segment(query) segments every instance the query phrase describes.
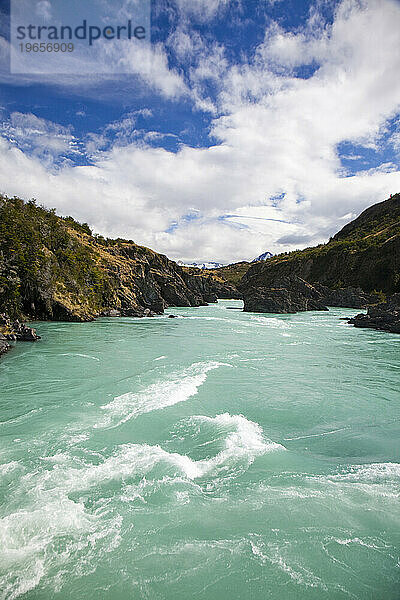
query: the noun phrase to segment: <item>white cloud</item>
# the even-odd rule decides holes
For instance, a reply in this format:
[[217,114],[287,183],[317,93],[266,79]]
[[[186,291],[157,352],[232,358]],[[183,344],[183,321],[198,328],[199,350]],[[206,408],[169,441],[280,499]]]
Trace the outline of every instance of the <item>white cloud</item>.
[[175,3],[182,15],[194,17],[200,21],[207,21],[214,18],[222,10],[227,7],[232,0],[175,0]]
[[[168,99],[177,99],[188,93],[183,77],[177,70],[169,67],[167,55],[164,46],[160,44],[154,44],[150,47],[145,46],[141,47],[133,47],[128,44],[124,45],[125,53],[120,59],[120,63],[127,72],[140,77],[142,81]],[[119,54],[121,51],[120,46],[116,50]]]
[[191,30],[189,22],[183,22],[171,33],[167,41],[167,47],[172,51],[179,62],[185,66],[186,76],[189,82],[187,91],[197,109],[214,115],[218,112],[215,103],[209,96],[208,85],[218,89],[229,67],[228,61],[225,55],[225,48],[217,42],[204,39],[199,33]]
[[52,17],[51,4],[49,0],[39,0],[36,5],[35,7],[35,11],[38,16],[42,18],[46,21],[50,21],[51,17]]
[[71,155],[81,154],[80,144],[76,137],[73,135],[71,127],[66,127],[38,117],[31,113],[27,113],[13,112],[8,120],[4,121],[0,124],[0,133],[11,143],[41,159],[50,167],[56,162],[59,157],[67,157]]
[[398,120],[395,125],[395,127],[394,131],[389,138],[388,142],[390,146],[392,146],[399,157],[400,155],[400,120]]
[[[321,26],[320,17],[315,13],[310,24],[294,35],[272,26],[251,61],[229,67],[222,47],[214,45],[215,62],[201,39],[187,40],[183,30],[170,41],[183,59],[199,47],[199,56],[192,64],[185,84],[179,71],[170,69],[165,51],[161,46],[154,48],[156,71],[148,82],[166,98],[191,97],[197,104],[209,101],[202,83],[206,77],[214,82],[217,101],[209,108],[216,110],[211,132],[218,144],[209,148],[183,147],[176,153],[148,146],[142,135],[140,143],[135,138],[136,116],[129,115],[100,134],[91,134],[94,166],[78,167],[66,165],[56,173],[46,167],[38,153],[30,157],[4,139],[0,146],[0,178],[4,192],[29,197],[34,196],[49,206],[93,224],[97,231],[110,235],[123,235],[168,254],[173,258],[229,261],[252,258],[265,250],[282,251],[323,241],[343,225],[348,217],[400,190],[400,174],[395,164],[386,164],[346,177],[336,148],[343,140],[378,148],[388,122],[400,110],[400,5],[392,0],[344,1],[337,10],[333,25],[328,28]],[[316,71],[307,79],[294,78],[292,71],[297,65],[315,63]],[[109,149],[108,134],[112,130],[118,142]],[[160,133],[147,131],[149,141]],[[390,143],[397,144],[395,133]]]
[[183,75],[175,68],[170,67],[165,47],[161,44],[145,45],[133,44],[127,40],[113,41],[98,40],[95,46],[68,55],[68,62],[64,61],[64,72],[58,73],[59,57],[54,53],[47,53],[43,60],[32,63],[31,71],[27,72],[26,64],[18,65],[18,61],[23,61],[16,52],[14,56],[15,63],[21,73],[10,73],[10,43],[0,35],[0,82],[18,86],[27,86],[40,83],[71,93],[97,98],[100,93],[105,100],[108,96],[115,100],[116,89],[126,98],[130,98],[132,94],[141,95],[144,87],[149,91],[155,92],[168,100],[177,100],[190,93],[185,83]]

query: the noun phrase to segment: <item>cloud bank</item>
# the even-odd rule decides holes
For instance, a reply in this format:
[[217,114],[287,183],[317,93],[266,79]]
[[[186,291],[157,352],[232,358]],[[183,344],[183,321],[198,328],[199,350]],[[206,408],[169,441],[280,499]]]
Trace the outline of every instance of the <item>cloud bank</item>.
[[[203,2],[201,12],[198,3],[181,2],[181,19],[164,44],[156,44],[151,50],[153,68],[143,73],[134,72],[143,85],[170,102],[190,102],[194,114],[203,112],[210,117],[209,146],[197,147],[181,143],[172,151],[155,143],[167,134],[138,127],[138,115],[131,112],[79,140],[72,129],[27,113],[14,112],[2,122],[0,145],[0,188],[5,193],[37,198],[41,203],[92,224],[97,232],[112,236],[125,236],[178,259],[232,261],[250,259],[266,250],[279,252],[322,242],[367,206],[400,190],[399,154],[400,68],[400,4],[393,0],[345,0],[337,5],[333,22],[327,23],[317,10],[311,11],[307,24],[295,31],[286,31],[274,21],[266,24],[264,38],[247,57],[232,62],[224,45],[189,29],[187,15],[210,21],[227,8],[227,0]],[[382,157],[389,147],[392,154],[373,166],[363,166],[360,158],[367,151]],[[344,143],[352,149],[349,157],[340,151]],[[355,173],[350,166],[356,162],[359,166]],[[80,164],[73,161],[76,156],[82,157]]]

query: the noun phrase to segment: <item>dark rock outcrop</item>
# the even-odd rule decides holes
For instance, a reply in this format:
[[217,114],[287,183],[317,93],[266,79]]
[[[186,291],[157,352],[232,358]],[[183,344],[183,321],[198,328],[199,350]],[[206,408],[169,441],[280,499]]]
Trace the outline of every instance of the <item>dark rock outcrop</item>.
[[[293,312],[293,310],[312,310],[316,306],[333,306],[353,308],[363,308],[378,304],[385,295],[397,294],[400,290],[398,274],[400,270],[400,194],[396,194],[385,201],[368,208],[356,219],[347,225],[326,244],[315,247],[283,254],[271,258],[266,261],[252,264],[244,274],[238,285],[238,289],[243,295],[245,302],[245,310],[269,312]],[[298,286],[300,281],[307,282],[313,289],[312,294],[309,289],[304,296]]]
[[244,301],[244,311],[250,312],[290,313],[313,310],[327,310],[327,307],[358,308],[364,308],[378,303],[382,296],[376,292],[368,294],[361,289],[352,287],[335,289],[333,290],[319,283],[311,284],[296,276],[278,277],[273,282],[266,281],[265,285],[247,286],[242,286]]
[[218,298],[223,299],[241,299],[242,297],[235,285],[226,281],[223,277],[212,274],[207,274],[203,271],[192,268],[185,268],[185,281],[188,287],[198,296],[202,296],[206,301],[208,303],[216,302]]
[[4,335],[0,333],[0,357],[3,353],[4,354],[10,349],[10,345],[8,343]]
[[37,336],[36,330],[30,327],[29,327],[17,320],[13,321],[3,312],[0,316],[0,332],[5,340],[12,341],[36,341],[42,338],[38,335]]
[[329,307],[355,308],[358,309],[365,308],[371,305],[379,303],[381,300],[381,295],[376,292],[368,293],[364,292],[360,287],[356,288],[352,287],[332,289],[317,283],[313,286],[322,294],[322,300],[325,305]]
[[[265,261],[252,264],[245,273],[238,286],[243,292],[245,286],[255,287],[269,285],[279,277],[295,275],[309,282],[318,282],[331,289],[352,287],[359,288],[368,293],[378,290],[389,296],[400,291],[400,284],[398,275],[400,271],[400,194],[395,194],[390,198],[365,210],[359,217],[347,225],[327,243],[312,247],[275,256]],[[228,266],[225,270],[232,268]]]
[[242,290],[244,302],[244,312],[275,313],[293,313],[301,311],[324,311],[328,310],[323,301],[323,297],[320,291],[304,280],[296,276],[280,277],[265,286],[244,286]]
[[101,236],[93,235],[88,225],[78,223],[71,217],[59,218],[55,213],[36,205],[34,201],[27,203],[18,198],[0,196],[0,307],[14,318],[36,320],[77,321],[90,321],[99,316],[149,316],[163,313],[167,306],[199,306],[216,301],[218,297],[238,297],[237,289],[218,276],[196,269],[185,269],[163,255],[124,239],[106,239]]
[[0,316],[0,355],[1,355],[8,351],[11,347],[8,342],[13,341],[36,341],[42,338],[38,335],[37,336],[36,330],[16,320],[12,322],[10,318],[3,312]]
[[105,310],[100,313],[100,316],[105,317],[120,317],[121,315],[121,311],[116,309],[107,309],[109,310]]
[[385,302],[368,308],[367,314],[360,314],[348,321],[350,323],[359,328],[370,328],[393,333],[400,333],[400,293],[399,293],[392,296]]
[[17,320],[12,323],[11,328],[12,333],[11,335],[15,336],[15,340],[20,341],[36,341],[42,338],[38,334],[37,336],[36,330],[32,328],[27,326],[23,323],[21,323]]

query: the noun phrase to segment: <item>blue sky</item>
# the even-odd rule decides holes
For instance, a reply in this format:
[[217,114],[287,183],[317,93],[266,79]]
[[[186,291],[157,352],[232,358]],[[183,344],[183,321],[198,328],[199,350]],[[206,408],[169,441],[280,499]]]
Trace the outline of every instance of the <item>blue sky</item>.
[[[2,2],[0,52],[0,192],[30,198],[87,222],[104,235],[127,237],[176,259],[231,261],[253,258],[265,250],[279,252],[323,242],[363,209],[400,190],[400,2],[396,0],[152,0],[152,41],[145,54],[128,56],[129,73],[79,75],[79,68],[67,75],[21,75],[9,73],[9,2]],[[32,8],[51,9],[51,0],[32,0]],[[128,10],[130,0],[120,0]]]

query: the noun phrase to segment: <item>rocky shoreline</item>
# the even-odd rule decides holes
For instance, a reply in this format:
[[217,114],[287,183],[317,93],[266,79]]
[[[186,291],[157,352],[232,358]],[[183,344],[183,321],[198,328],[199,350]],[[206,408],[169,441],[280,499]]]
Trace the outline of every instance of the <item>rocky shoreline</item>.
[[[74,322],[91,321],[100,316],[125,316],[140,317],[163,313],[168,306],[202,306],[221,298],[238,297],[238,291],[222,277],[193,268],[185,268],[164,256],[131,240],[106,238],[93,234],[88,224],[80,224],[71,217],[59,217],[52,211],[15,197],[9,198],[0,194],[0,221],[6,225],[0,230],[0,306],[2,311],[14,318],[30,320],[44,320]],[[16,240],[10,247],[9,239]]]
[[[0,195],[0,218],[8,224],[0,237],[0,305],[3,312],[0,322],[0,354],[8,350],[10,340],[35,341],[38,337],[35,331],[14,319],[86,322],[101,317],[150,317],[161,314],[169,306],[188,307],[204,306],[221,298],[243,298],[245,312],[288,314],[303,311],[327,311],[329,307],[368,309],[368,314],[355,316],[350,322],[357,327],[372,328],[399,333],[399,295],[400,193],[381,203],[370,207],[326,243],[313,248],[285,253],[253,264],[239,263],[209,272],[179,265],[165,256],[130,240],[105,238],[94,234],[86,223],[80,224],[71,217],[58,217],[55,213],[29,202]],[[22,242],[14,248],[9,247],[8,238],[19,240],[21,226],[27,230]]]
[[242,291],[244,302],[244,312],[287,314],[308,311],[327,311],[329,307],[356,308],[367,308],[367,314],[361,313],[347,321],[358,328],[367,328],[394,333],[400,333],[400,294],[395,294],[389,297],[385,302],[381,301],[382,294],[375,292],[368,293],[359,288],[352,287],[332,289],[319,283],[311,284],[296,275],[278,277],[266,285],[248,285],[238,287]]
[[364,309],[371,305],[379,303],[382,299],[380,294],[376,292],[368,293],[363,290],[359,287],[353,287],[351,286],[343,288],[331,289],[318,283],[314,284],[314,286],[322,295],[322,301],[328,307],[338,307],[345,308]]
[[368,307],[367,314],[358,314],[348,322],[358,328],[368,328],[393,333],[400,333],[400,294],[398,293],[390,297],[386,302]]
[[29,327],[17,320],[13,321],[3,312],[0,316],[0,356],[11,349],[10,341],[37,341],[42,338],[37,334],[35,329]]
[[[398,333],[397,297],[399,292],[400,252],[400,192],[384,201],[369,207],[323,245],[282,253],[249,266],[238,283],[238,287],[243,296],[245,311],[252,312],[290,313],[311,310],[325,310],[329,307],[368,309],[368,315],[358,315],[351,322],[358,327],[368,327]],[[222,275],[226,272],[229,277],[234,265],[220,270]]]
[[[244,295],[244,312],[251,312],[281,314],[287,314],[308,311],[329,311],[328,306],[334,306],[346,308],[367,308],[367,314],[361,313],[347,321],[358,328],[367,328],[392,333],[400,333],[400,293],[392,295],[387,301],[377,303],[378,294],[368,294],[359,288],[345,288],[332,290],[318,283],[313,285],[296,276],[278,278],[271,287],[257,287]],[[12,348],[9,342],[22,341],[37,341],[41,339],[36,330],[17,320],[13,321],[4,312],[0,316],[0,357]],[[141,317],[151,317],[157,314],[149,309],[137,310],[139,311],[110,309],[99,316],[118,317],[124,316]],[[168,316],[174,319],[174,314]]]
[[361,288],[349,287],[345,288],[331,289],[319,283],[310,283],[296,275],[278,277],[260,286],[258,280],[256,285],[247,284],[239,287],[243,295],[245,312],[253,312],[283,314],[314,310],[325,311],[330,307],[354,308],[364,308],[379,303],[381,296],[377,293],[366,293]]

